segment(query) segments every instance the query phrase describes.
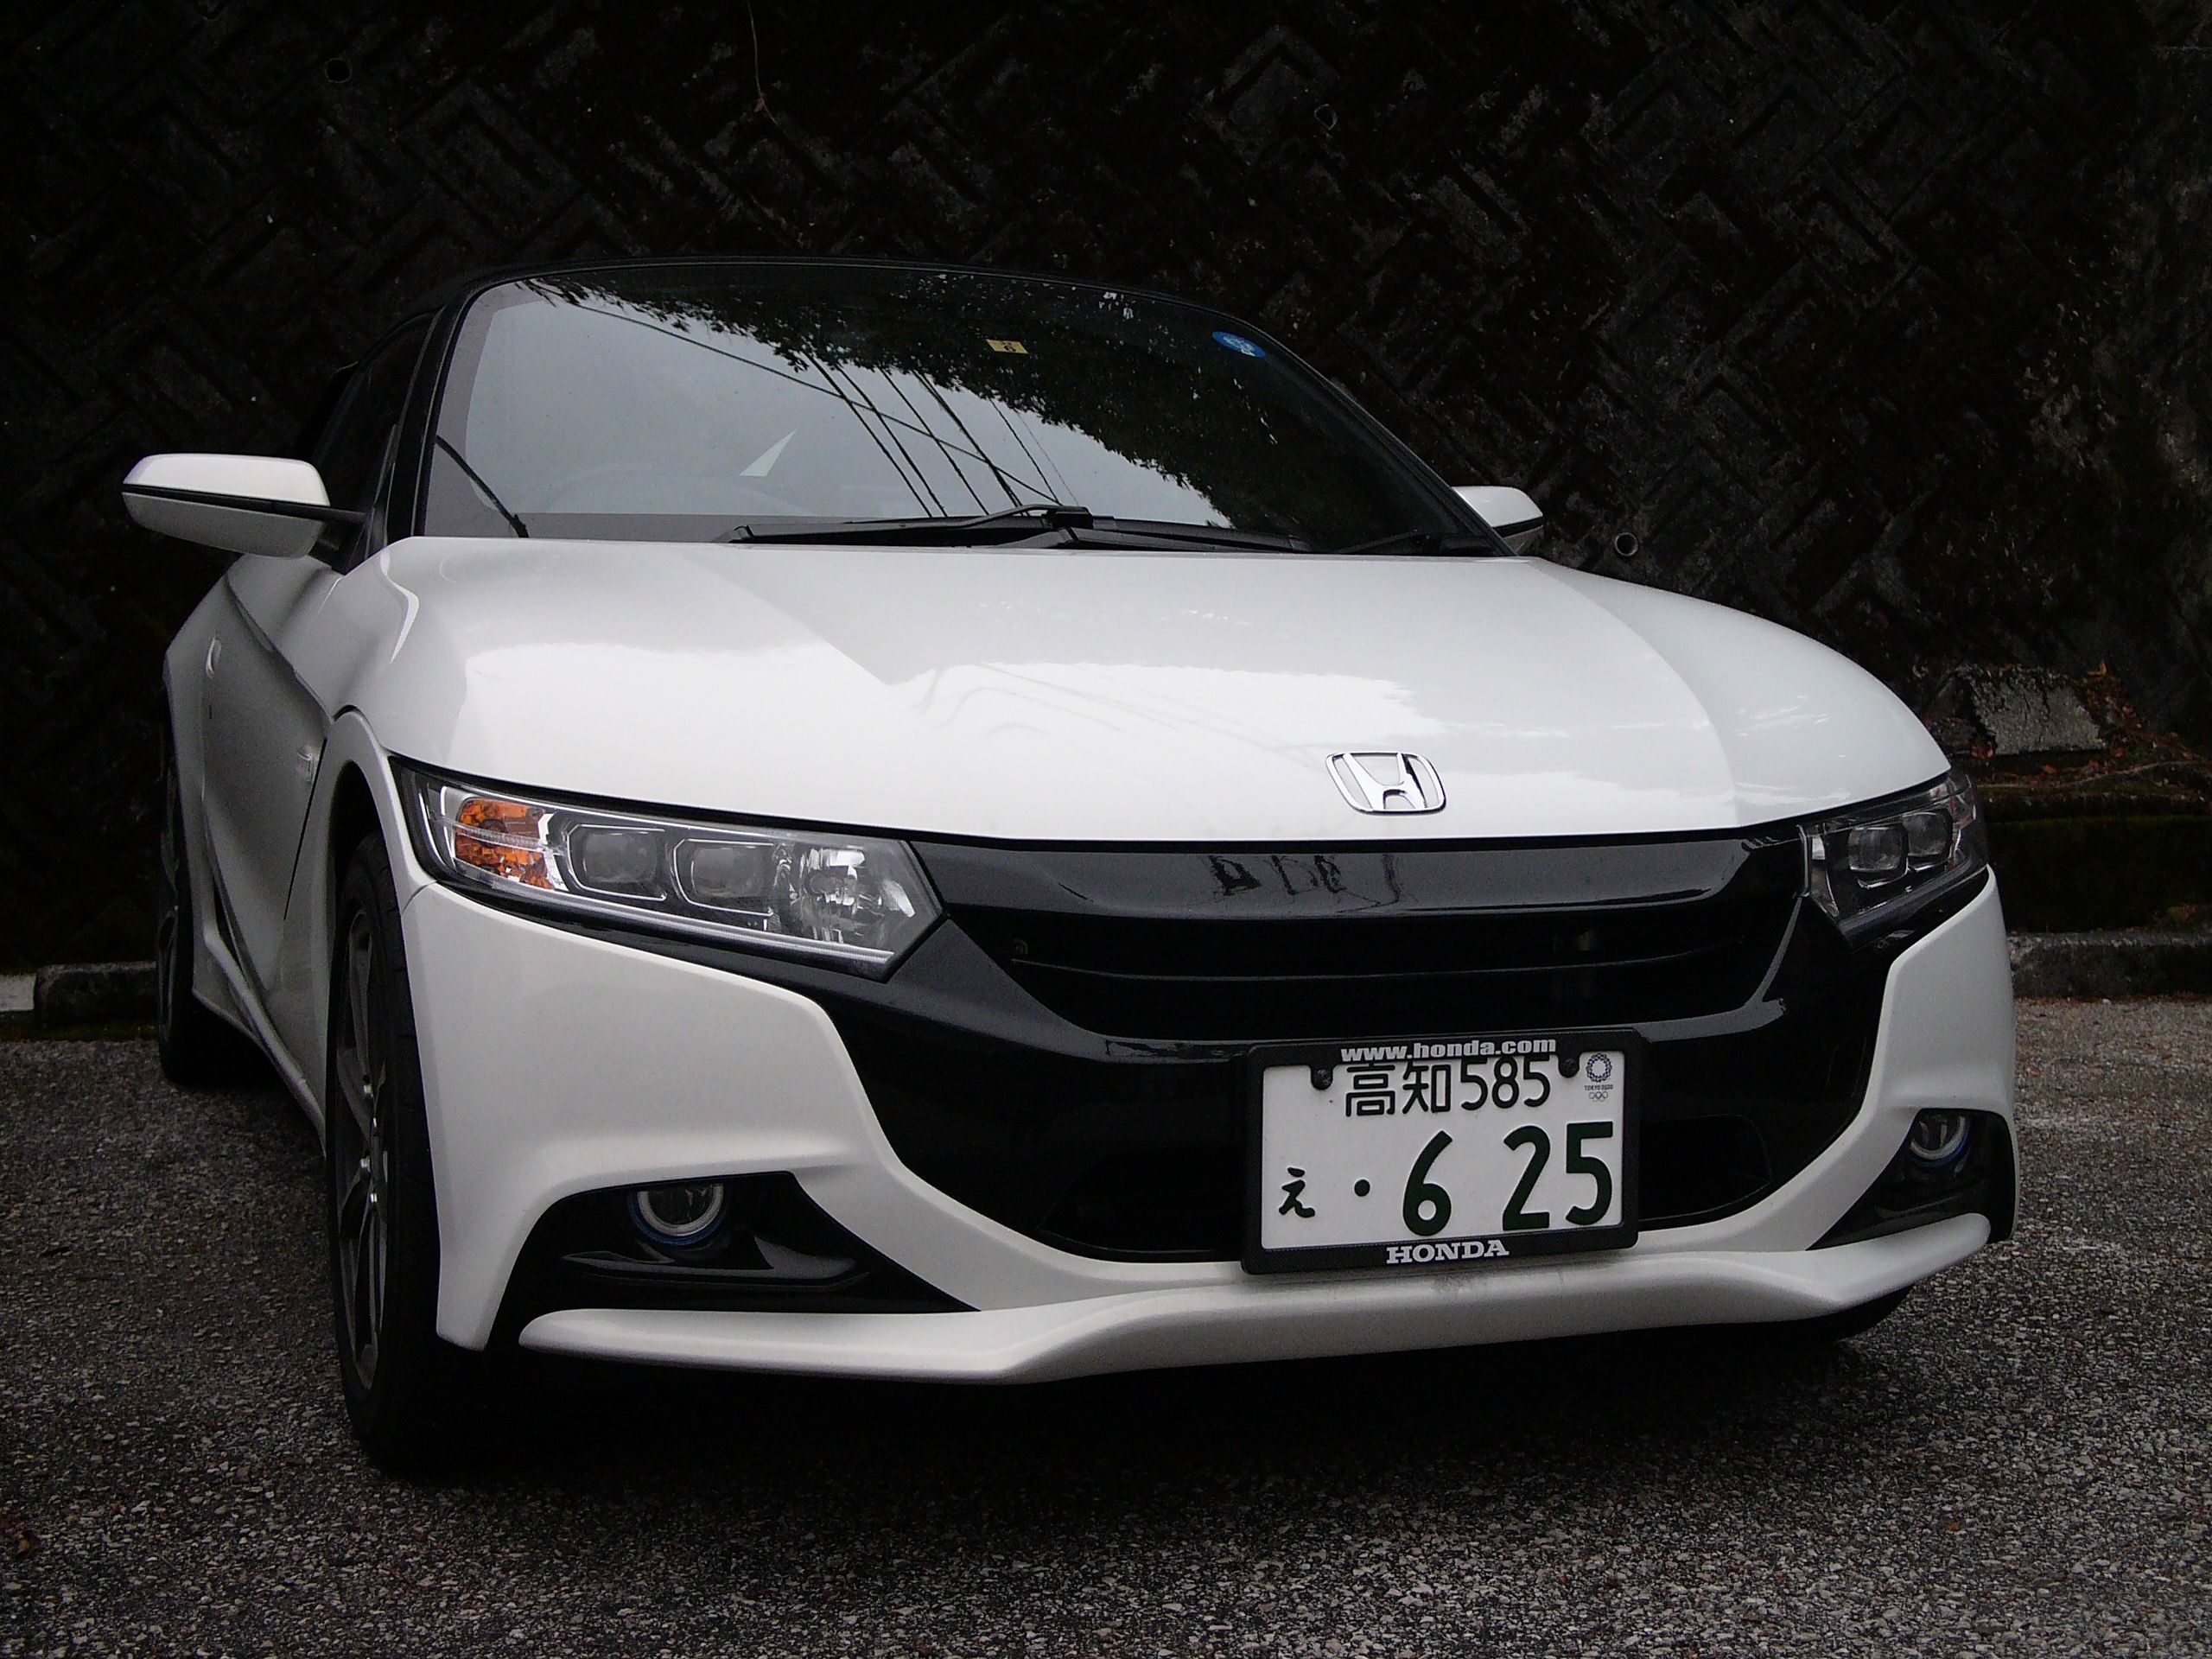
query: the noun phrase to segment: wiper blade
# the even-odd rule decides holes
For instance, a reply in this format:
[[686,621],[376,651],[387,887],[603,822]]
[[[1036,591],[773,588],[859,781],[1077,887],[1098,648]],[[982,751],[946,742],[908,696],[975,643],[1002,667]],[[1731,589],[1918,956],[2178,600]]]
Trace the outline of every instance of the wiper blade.
[[1474,552],[1493,554],[1510,550],[1494,533],[1485,534],[1470,531],[1443,531],[1420,529],[1397,532],[1365,542],[1325,550],[1332,556],[1405,552],[1421,555],[1446,555]]
[[740,524],[719,539],[728,542],[760,542],[781,543],[856,543],[960,535],[972,531],[1034,525],[1044,530],[1087,528],[1097,521],[1087,508],[1064,504],[1046,503],[1015,506],[989,513],[959,517],[931,516],[821,521],[807,520]]
[[1147,549],[1196,546],[1299,551],[1312,551],[1312,543],[1294,535],[1179,522],[1099,516],[1081,506],[1055,503],[1027,505],[986,514],[957,517],[935,516],[823,521],[807,520],[753,521],[735,526],[721,541],[806,544],[956,540],[976,531],[1063,532],[1068,546],[1121,544]]
[[1094,518],[1092,529],[1142,539],[1146,545],[1172,546],[1177,543],[1269,550],[1310,551],[1313,544],[1306,538],[1287,532],[1262,531],[1181,522],[1103,517]]
[[458,466],[491,507],[500,515],[518,537],[529,538],[530,533],[522,518],[511,509],[469,461],[442,435],[438,435],[434,441]]

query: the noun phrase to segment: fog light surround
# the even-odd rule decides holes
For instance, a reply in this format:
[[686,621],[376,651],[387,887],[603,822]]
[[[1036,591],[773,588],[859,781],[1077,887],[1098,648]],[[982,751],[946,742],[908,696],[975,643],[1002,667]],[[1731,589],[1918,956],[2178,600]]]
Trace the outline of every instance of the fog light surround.
[[728,1188],[721,1181],[642,1187],[632,1192],[629,1201],[631,1217],[641,1237],[664,1249],[694,1249],[711,1242],[723,1225],[728,1212]]
[[1990,1220],[1992,1242],[2011,1236],[2017,1211],[2016,1171],[2011,1129],[2000,1115],[1980,1110],[1932,1109],[1916,1112],[1905,1138],[1877,1181],[1815,1245],[1815,1249],[1855,1243],[1965,1214],[1980,1213]]

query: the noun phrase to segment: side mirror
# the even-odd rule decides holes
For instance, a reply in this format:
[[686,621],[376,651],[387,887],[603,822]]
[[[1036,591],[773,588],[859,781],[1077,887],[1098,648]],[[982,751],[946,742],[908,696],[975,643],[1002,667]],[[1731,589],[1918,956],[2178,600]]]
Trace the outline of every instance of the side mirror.
[[272,457],[214,454],[165,454],[145,457],[132,468],[122,485],[123,502],[134,522],[158,532],[232,552],[294,558],[312,552],[326,525],[359,525],[366,515],[332,506],[317,469],[307,461]]
[[1540,539],[1545,524],[1544,515],[1529,496],[1519,489],[1494,486],[1459,486],[1455,491],[1506,543],[1516,554],[1528,550]]

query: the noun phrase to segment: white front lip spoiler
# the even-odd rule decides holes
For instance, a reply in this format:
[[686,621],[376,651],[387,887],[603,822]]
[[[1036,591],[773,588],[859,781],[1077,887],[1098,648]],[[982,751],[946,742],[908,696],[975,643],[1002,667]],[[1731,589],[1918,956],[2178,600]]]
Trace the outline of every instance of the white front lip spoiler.
[[1798,1319],[1854,1307],[1962,1261],[1988,1242],[1988,1220],[1974,1214],[1857,1243],[1803,1252],[1710,1251],[1591,1257],[1554,1264],[1527,1263],[1406,1277],[1277,1282],[1256,1294],[1249,1284],[1143,1291],[1030,1307],[952,1313],[874,1314],[572,1310],[541,1315],[520,1333],[522,1347],[569,1355],[704,1367],[943,1381],[1025,1382],[1112,1371],[1548,1338],[1631,1329]]

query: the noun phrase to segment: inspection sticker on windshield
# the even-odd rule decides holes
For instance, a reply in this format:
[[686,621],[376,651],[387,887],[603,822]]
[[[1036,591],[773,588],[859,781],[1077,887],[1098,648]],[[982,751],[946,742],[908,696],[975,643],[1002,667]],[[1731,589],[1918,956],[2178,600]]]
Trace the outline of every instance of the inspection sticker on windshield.
[[1252,1272],[1343,1268],[1414,1268],[1571,1250],[1618,1248],[1635,1242],[1637,1039],[1629,1033],[1477,1036],[1262,1050],[1254,1058],[1244,1264]]
[[1224,330],[1212,331],[1211,337],[1215,341],[1234,352],[1255,359],[1265,358],[1267,352],[1255,342],[1240,334]]
[[1027,355],[1026,345],[1021,340],[986,337],[986,344],[995,353]]

